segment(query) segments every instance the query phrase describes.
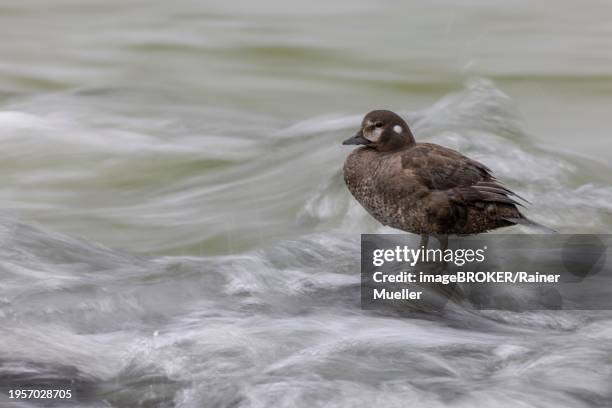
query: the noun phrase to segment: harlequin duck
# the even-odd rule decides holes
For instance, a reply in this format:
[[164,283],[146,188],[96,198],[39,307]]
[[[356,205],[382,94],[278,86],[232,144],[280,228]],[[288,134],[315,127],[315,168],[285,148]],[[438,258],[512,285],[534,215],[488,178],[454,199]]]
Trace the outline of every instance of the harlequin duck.
[[448,235],[460,235],[475,234],[518,224],[540,225],[526,218],[516,207],[521,204],[511,197],[521,198],[498,182],[488,167],[453,150],[432,143],[416,143],[412,133],[405,121],[395,113],[387,110],[374,110],[364,117],[359,131],[352,137],[344,141],[343,145],[364,145],[352,152],[346,159],[343,170],[345,183],[354,197],[372,216],[384,225],[421,235],[421,245],[426,247],[430,235],[436,236],[443,248],[447,247]]

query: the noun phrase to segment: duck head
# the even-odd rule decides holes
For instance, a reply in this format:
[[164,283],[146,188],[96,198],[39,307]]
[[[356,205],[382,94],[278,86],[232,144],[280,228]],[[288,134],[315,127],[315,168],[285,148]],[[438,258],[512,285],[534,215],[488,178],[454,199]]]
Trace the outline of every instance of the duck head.
[[353,136],[347,140],[343,141],[343,145],[364,145],[368,147],[374,148],[382,152],[398,150],[415,144],[414,138],[406,122],[398,115],[393,112],[386,110],[375,110],[368,113],[362,121],[360,130]]

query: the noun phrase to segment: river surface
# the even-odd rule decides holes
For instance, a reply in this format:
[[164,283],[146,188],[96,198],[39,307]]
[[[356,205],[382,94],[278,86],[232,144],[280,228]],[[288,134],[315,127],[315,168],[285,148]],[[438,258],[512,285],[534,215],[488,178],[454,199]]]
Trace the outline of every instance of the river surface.
[[[308,2],[246,1],[4,0],[0,5],[0,386],[5,389],[25,384],[51,384],[75,390],[77,397],[65,406],[102,407],[492,407],[612,407],[612,312],[476,312],[467,310],[410,317],[384,316],[359,308],[359,234],[397,232],[380,226],[350,196],[340,175],[349,148],[339,143],[355,131],[365,111],[389,107],[405,116],[418,140],[439,143],[465,153],[492,168],[500,180],[532,202],[525,212],[535,220],[564,233],[608,233],[612,225],[611,119],[612,77],[612,2],[602,1],[567,2],[545,1],[312,1]],[[10,400],[2,393],[1,406],[32,407],[42,403]],[[513,227],[504,232],[531,233],[527,228]]]

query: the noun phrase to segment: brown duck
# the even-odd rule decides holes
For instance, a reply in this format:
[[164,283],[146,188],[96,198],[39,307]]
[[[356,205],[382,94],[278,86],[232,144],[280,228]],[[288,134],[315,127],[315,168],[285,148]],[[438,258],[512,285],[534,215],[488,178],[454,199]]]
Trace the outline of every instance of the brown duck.
[[463,235],[480,233],[517,224],[536,224],[521,214],[517,208],[518,202],[511,197],[520,197],[497,182],[488,167],[453,150],[432,143],[417,143],[405,121],[395,113],[385,110],[376,110],[367,114],[363,120],[359,131],[352,137],[344,141],[343,145],[365,145],[351,152],[344,164],[344,177],[347,187],[360,204],[376,219],[384,225],[421,235],[421,245],[427,246],[429,236],[433,235],[439,240],[443,248],[447,247],[449,234]]

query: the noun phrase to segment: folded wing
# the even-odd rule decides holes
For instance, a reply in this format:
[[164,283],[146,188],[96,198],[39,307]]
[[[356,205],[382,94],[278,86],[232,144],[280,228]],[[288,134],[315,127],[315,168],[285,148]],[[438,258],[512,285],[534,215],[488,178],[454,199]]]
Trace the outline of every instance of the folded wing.
[[489,203],[499,203],[513,206],[522,204],[511,197],[522,198],[496,181],[491,171],[488,167],[453,150],[434,144],[421,144],[408,151],[402,158],[402,167],[416,176],[423,185],[433,192],[445,192],[452,203],[481,207]]

